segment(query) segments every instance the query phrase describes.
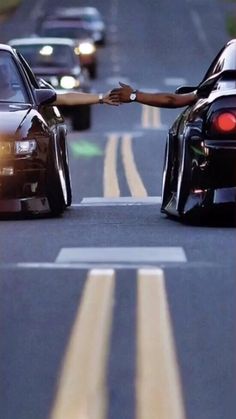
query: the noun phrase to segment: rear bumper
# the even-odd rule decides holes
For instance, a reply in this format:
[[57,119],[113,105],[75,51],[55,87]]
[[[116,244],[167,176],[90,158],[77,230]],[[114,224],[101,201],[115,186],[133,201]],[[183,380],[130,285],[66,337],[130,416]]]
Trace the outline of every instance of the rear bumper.
[[184,209],[181,215],[185,216],[199,213],[208,213],[219,209],[223,211],[226,210],[231,209],[236,212],[236,187],[230,187],[228,188],[212,189],[195,192],[191,192],[188,197],[185,204]]

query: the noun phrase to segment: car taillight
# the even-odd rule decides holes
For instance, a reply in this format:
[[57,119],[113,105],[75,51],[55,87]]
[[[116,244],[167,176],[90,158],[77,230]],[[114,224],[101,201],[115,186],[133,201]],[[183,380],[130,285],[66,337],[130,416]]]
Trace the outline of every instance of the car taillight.
[[221,133],[231,133],[235,131],[236,133],[236,116],[234,113],[228,112],[223,112],[214,117],[213,121],[213,125],[215,130]]

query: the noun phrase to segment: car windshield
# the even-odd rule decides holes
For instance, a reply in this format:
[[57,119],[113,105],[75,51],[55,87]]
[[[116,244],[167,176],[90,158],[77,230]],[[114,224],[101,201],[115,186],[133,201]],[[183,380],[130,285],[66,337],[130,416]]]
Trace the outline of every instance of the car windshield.
[[23,83],[18,69],[10,53],[6,51],[0,51],[0,102],[15,103],[28,103],[28,97],[27,92]]
[[55,45],[49,43],[47,44],[40,44],[20,45],[14,46],[24,57],[31,67],[50,67],[54,66],[59,67],[73,67],[75,63],[73,56],[73,52],[69,46],[65,45]]
[[89,37],[91,33],[87,30],[84,28],[74,27],[64,26],[66,27],[61,26],[57,27],[52,26],[50,27],[43,27],[40,35],[42,36],[49,37],[77,39],[85,39]]

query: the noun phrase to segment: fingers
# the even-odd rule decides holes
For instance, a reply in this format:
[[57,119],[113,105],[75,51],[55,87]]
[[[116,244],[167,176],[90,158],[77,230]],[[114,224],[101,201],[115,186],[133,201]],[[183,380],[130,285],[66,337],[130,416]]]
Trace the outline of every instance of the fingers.
[[129,87],[130,89],[130,86],[122,82],[119,82],[120,86],[123,87]]

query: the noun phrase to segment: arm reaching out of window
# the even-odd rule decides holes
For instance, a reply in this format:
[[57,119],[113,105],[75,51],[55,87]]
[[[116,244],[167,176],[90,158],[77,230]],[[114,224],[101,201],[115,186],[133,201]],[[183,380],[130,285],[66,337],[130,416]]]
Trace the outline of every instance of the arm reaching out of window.
[[122,103],[138,102],[139,103],[156,107],[171,108],[176,108],[185,106],[193,104],[197,101],[197,96],[196,92],[186,93],[188,94],[163,93],[151,93],[134,90],[131,86],[125,84],[120,82],[120,88],[113,89],[110,93],[110,99]]

